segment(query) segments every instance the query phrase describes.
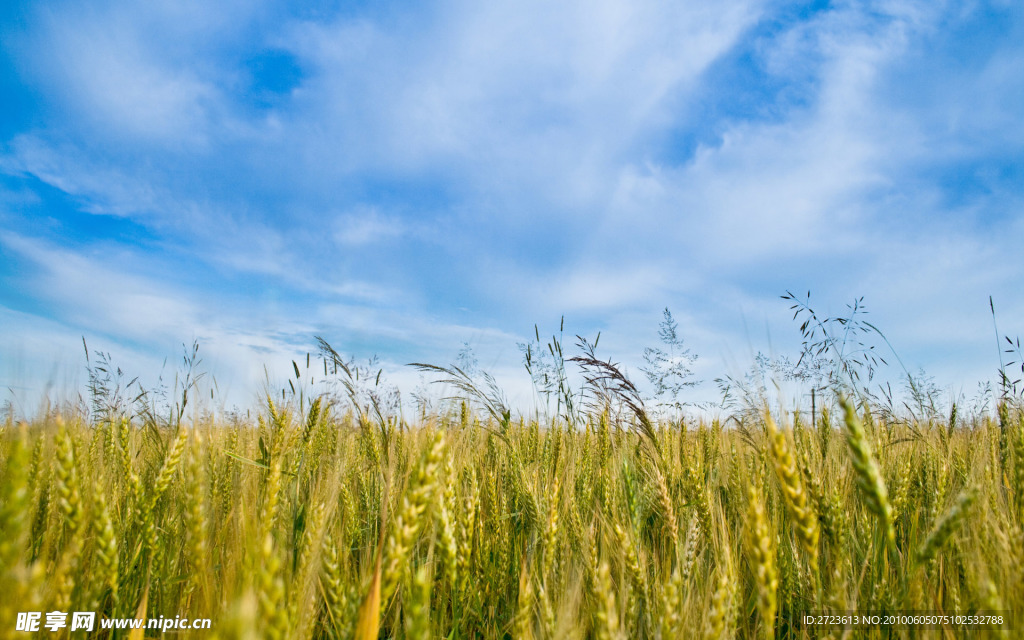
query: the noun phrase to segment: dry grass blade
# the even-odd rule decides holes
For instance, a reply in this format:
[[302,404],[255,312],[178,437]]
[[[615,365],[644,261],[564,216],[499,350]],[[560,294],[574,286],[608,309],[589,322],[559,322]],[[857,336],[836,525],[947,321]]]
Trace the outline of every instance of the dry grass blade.
[[381,558],[379,553],[368,592],[361,605],[354,635],[354,640],[377,640],[379,634],[381,606],[381,581],[382,569]]

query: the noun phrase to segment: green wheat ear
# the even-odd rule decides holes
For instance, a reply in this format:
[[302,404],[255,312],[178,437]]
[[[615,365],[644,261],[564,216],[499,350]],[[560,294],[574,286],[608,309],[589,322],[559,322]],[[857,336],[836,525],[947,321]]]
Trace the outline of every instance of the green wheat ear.
[[965,519],[971,506],[978,499],[979,491],[977,487],[972,486],[965,489],[949,509],[934,526],[925,540],[918,548],[915,555],[915,560],[919,563],[926,563],[934,559],[938,552],[961,525]]
[[766,412],[765,421],[771,446],[775,469],[784,498],[785,505],[794,523],[798,538],[808,558],[812,571],[817,572],[818,548],[819,539],[818,518],[811,505],[804,487],[799,470],[784,432],[779,430],[770,414]]
[[890,548],[895,546],[895,532],[892,514],[892,508],[888,498],[888,491],[877,462],[872,453],[867,435],[853,405],[845,396],[840,396],[840,403],[844,411],[848,449],[856,474],[856,481],[865,504],[869,511],[878,517]]

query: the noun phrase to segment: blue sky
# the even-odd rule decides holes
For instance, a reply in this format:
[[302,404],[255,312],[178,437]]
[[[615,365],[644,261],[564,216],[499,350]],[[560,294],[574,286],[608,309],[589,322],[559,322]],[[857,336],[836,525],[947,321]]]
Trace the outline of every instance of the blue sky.
[[970,393],[978,380],[992,380],[998,361],[987,297],[995,297],[1001,333],[1024,334],[1024,258],[1024,10],[1017,2],[656,2],[222,3],[218,2],[5,3],[0,15],[0,382],[23,393],[82,382],[81,337],[134,374],[151,375],[195,338],[223,393],[245,405],[268,370],[282,377],[322,334],[344,353],[380,357],[394,381],[416,385],[407,361],[448,363],[467,342],[516,398],[530,398],[516,343],[555,330],[564,314],[567,333],[602,334],[603,353],[635,369],[645,346],[655,344],[661,308],[672,309],[687,345],[699,354],[697,399],[715,398],[714,377],[744,371],[757,351],[795,354],[800,338],[780,293],[809,290],[820,311],[836,313],[860,295],[909,368],[924,367],[943,388]]

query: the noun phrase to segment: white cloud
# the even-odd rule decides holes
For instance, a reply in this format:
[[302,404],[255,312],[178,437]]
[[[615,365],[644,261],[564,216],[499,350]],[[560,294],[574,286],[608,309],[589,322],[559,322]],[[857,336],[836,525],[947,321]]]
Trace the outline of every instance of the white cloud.
[[[263,385],[265,366],[273,384],[285,384],[291,360],[315,350],[314,335],[324,335],[343,353],[365,357],[379,352],[390,373],[401,377],[405,362],[414,358],[444,363],[456,354],[450,350],[468,339],[491,355],[514,350],[517,337],[502,331],[452,323],[395,307],[383,309],[374,306],[326,304],[315,307],[306,320],[265,301],[247,300],[242,307],[229,306],[214,296],[127,272],[134,270],[134,255],[87,256],[6,232],[0,238],[5,250],[15,253],[29,264],[21,283],[32,290],[52,320],[0,306],[0,314],[13,319],[8,326],[20,337],[24,358],[50,358],[54,349],[45,347],[49,338],[57,346],[58,366],[75,368],[83,334],[93,349],[109,350],[130,375],[141,374],[143,382],[154,385],[162,357],[176,361],[183,343],[198,339],[206,368],[217,380],[225,402],[246,405]],[[24,371],[3,371],[12,384],[22,378]],[[29,375],[35,393],[46,382]],[[15,362],[15,348],[8,344],[6,362]]]
[[100,215],[139,218],[149,218],[148,222],[159,224],[163,216],[168,216],[168,203],[170,194],[157,188],[129,167],[102,165],[73,145],[49,143],[36,134],[22,134],[10,141],[7,154],[0,155],[0,169],[11,175],[27,174],[82,201],[84,210]]
[[390,219],[380,215],[375,207],[360,207],[353,211],[336,218],[334,222],[335,228],[334,238],[339,244],[350,247],[355,246],[363,246],[398,237],[405,233],[405,225],[400,219]]
[[368,23],[302,24],[292,35],[293,48],[319,72],[303,87],[305,108],[315,125],[295,124],[316,158],[333,157],[328,172],[386,168],[398,172],[456,173],[470,193],[482,188],[507,198],[518,191],[540,192],[554,203],[591,202],[603,194],[608,171],[645,136],[670,121],[673,97],[701,74],[757,16],[748,3],[717,5],[713,11],[699,4],[666,6],[653,3],[586,3],[524,7],[521,3],[455,4],[390,34]]
[[[385,17],[343,18],[330,23],[284,17],[256,37],[246,31],[272,10],[191,4],[41,12],[17,50],[43,52],[25,65],[62,119],[8,141],[1,167],[9,174],[30,174],[80,200],[88,212],[129,217],[157,232],[159,244],[217,272],[259,277],[303,300],[298,310],[276,304],[273,291],[253,292],[238,311],[221,316],[205,292],[154,281],[170,260],[145,275],[127,275],[97,259],[8,233],[3,244],[39,266],[23,283],[68,323],[132,340],[180,340],[183,326],[224,341],[223,353],[249,364],[257,351],[281,360],[311,332],[332,327],[355,347],[414,348],[437,355],[482,325],[493,347],[536,319],[570,312],[623,332],[681,300],[694,305],[687,324],[705,354],[748,339],[734,311],[771,314],[773,297],[789,286],[864,295],[899,328],[892,333],[915,353],[978,342],[964,333],[978,324],[977,312],[943,306],[950,295],[966,301],[985,288],[1010,299],[1020,272],[1011,233],[978,224],[988,216],[1020,221],[1022,203],[991,166],[970,169],[996,175],[969,204],[950,206],[933,172],[969,162],[1016,162],[1023,139],[1019,123],[1020,47],[1002,46],[980,65],[924,70],[929,48],[961,17],[928,3],[842,4],[790,25],[752,30],[780,8],[749,1],[724,4],[448,2]],[[707,116],[692,103],[723,56],[739,46],[797,101],[764,92],[773,117]],[[270,44],[295,54],[304,74],[299,85],[269,112],[247,106],[238,79],[240,59]],[[712,129],[692,157],[668,161],[657,154],[673,131]],[[402,245],[382,263],[362,259],[364,253]],[[784,317],[772,330],[792,332]],[[458,306],[475,308],[463,323]]]
[[[200,310],[185,301],[183,296],[156,291],[152,284],[142,279],[96,263],[81,256],[6,232],[0,239],[7,249],[21,255],[37,267],[38,271],[24,280],[22,285],[36,292],[37,299],[45,301],[61,321],[73,321],[79,326],[108,335],[119,335],[128,340],[166,339],[180,333],[182,326],[193,325]],[[104,255],[106,263],[114,266],[119,258],[115,255]]]
[[217,100],[218,90],[185,65],[174,65],[155,56],[152,30],[147,34],[138,21],[139,16],[114,10],[102,12],[65,8],[61,10],[40,11],[36,15],[41,32],[34,43],[32,63],[56,92],[65,94],[68,106],[74,105],[78,117],[86,116],[101,126],[106,135],[156,141],[176,146],[202,142],[211,103]]

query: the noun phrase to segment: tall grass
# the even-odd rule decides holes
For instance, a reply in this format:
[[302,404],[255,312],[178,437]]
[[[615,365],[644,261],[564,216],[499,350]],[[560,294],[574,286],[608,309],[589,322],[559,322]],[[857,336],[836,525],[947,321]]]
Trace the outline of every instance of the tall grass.
[[[0,432],[0,632],[12,634],[17,611],[95,611],[102,617],[212,617],[214,637],[349,638],[635,638],[822,637],[828,630],[803,624],[804,612],[1014,611],[1024,606],[1024,414],[1007,404],[995,417],[949,423],[879,420],[865,407],[844,400],[841,423],[820,412],[817,424],[763,412],[739,419],[739,429],[706,422],[657,423],[632,413],[593,412],[579,428],[462,411],[430,415],[416,425],[381,425],[321,398],[306,412],[269,401],[253,422],[200,419],[170,427],[118,418],[89,423],[81,414],[52,415],[27,424],[8,420]],[[887,629],[855,630],[855,637],[887,637]]]

